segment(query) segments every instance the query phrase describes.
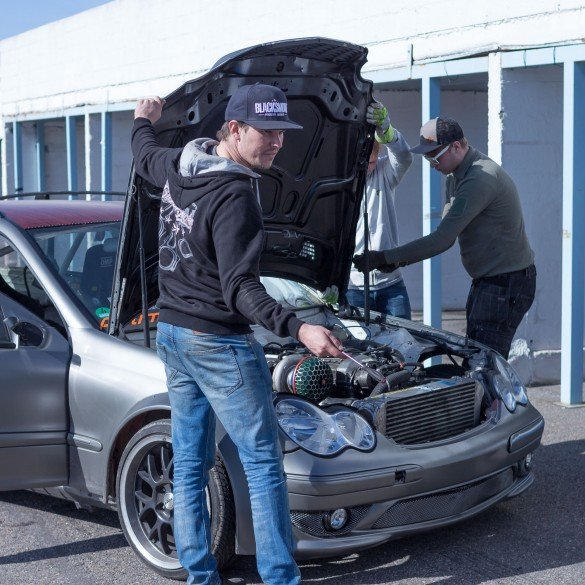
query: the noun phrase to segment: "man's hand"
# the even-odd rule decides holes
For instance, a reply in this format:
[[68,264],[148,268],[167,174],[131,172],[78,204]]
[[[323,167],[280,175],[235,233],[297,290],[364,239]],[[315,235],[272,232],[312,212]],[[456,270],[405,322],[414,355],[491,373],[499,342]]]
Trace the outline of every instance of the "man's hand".
[[160,119],[162,112],[162,108],[165,102],[162,98],[155,96],[156,97],[140,99],[137,104],[134,114],[134,118],[146,118],[153,124]]
[[395,137],[395,131],[390,122],[390,118],[386,107],[375,100],[367,107],[366,116],[367,122],[376,126],[376,133],[378,142],[384,143],[388,143],[393,141]]
[[[371,271],[375,269],[380,268],[386,264],[386,260],[382,251],[368,251],[368,270]],[[365,253],[363,254],[355,255],[353,258],[353,262],[359,272],[366,272],[366,257]]]
[[331,356],[332,357],[344,357],[340,350],[343,348],[341,341],[336,337],[325,327],[303,323],[298,332],[298,339],[315,355],[321,357]]

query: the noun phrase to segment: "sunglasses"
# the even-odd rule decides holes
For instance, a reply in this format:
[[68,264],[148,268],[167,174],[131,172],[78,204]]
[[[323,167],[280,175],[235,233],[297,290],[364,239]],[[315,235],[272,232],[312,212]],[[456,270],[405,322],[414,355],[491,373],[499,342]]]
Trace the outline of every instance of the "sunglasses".
[[441,156],[447,152],[451,145],[452,144],[449,144],[446,146],[434,156],[424,155],[424,158],[433,166],[438,166],[439,164],[439,160],[438,160]]

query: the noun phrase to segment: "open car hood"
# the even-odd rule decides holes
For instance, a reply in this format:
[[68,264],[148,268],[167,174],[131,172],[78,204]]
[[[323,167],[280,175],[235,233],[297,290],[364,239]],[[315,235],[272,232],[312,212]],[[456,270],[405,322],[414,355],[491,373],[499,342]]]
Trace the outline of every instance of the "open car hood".
[[[214,137],[223,122],[225,108],[230,97],[239,86],[258,82],[276,85],[287,94],[290,118],[301,124],[304,130],[287,131],[283,147],[270,170],[263,172],[259,184],[265,229],[265,239],[260,268],[262,274],[299,281],[320,290],[332,285],[345,292],[349,275],[359,209],[373,137],[372,128],[365,123],[366,108],[372,97],[372,82],[362,79],[360,72],[366,60],[367,48],[329,39],[309,38],[263,44],[233,53],[221,59],[206,75],[185,84],[167,97],[161,118],[155,125],[159,144],[177,148],[198,137]],[[122,229],[113,296],[110,331],[114,332],[143,308],[155,304],[158,294],[157,278],[158,256],[158,218],[161,192],[132,172]]]

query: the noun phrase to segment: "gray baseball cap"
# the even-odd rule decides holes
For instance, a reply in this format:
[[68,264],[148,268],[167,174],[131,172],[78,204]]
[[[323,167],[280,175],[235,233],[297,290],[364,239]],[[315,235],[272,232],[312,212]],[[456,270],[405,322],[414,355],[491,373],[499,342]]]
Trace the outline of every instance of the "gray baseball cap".
[[443,146],[464,138],[463,130],[457,121],[447,118],[438,117],[430,120],[423,125],[420,130],[420,144],[410,149],[410,152],[417,154],[425,154],[434,150],[441,146]]

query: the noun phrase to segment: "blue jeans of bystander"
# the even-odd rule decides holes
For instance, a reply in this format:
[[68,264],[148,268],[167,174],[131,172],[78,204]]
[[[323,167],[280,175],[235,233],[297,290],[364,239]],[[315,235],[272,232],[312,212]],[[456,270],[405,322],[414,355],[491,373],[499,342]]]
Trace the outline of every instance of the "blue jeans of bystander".
[[[407,319],[411,319],[411,308],[406,287],[403,280],[401,280],[389,286],[375,290],[370,290],[369,296],[370,300],[370,309],[386,314]],[[350,304],[359,307],[364,307],[364,289],[348,289],[347,294],[347,299]]]
[[252,511],[258,571],[264,583],[275,585],[299,585],[300,573],[292,555],[293,541],[285,479],[278,437],[278,429],[271,398],[271,376],[261,347],[252,335],[223,336],[203,334],[165,323],[158,323],[157,351],[165,366],[172,413],[172,439],[174,455],[174,533],[180,562],[188,572],[188,585],[202,584],[217,585],[221,582],[211,550],[210,526],[204,492],[215,456],[215,415],[219,419],[237,448],[248,481]]

